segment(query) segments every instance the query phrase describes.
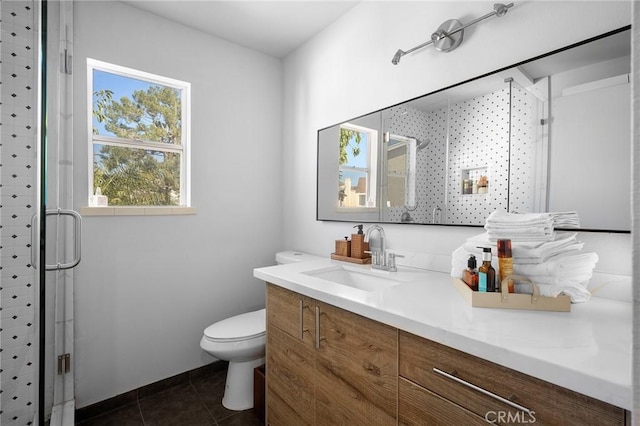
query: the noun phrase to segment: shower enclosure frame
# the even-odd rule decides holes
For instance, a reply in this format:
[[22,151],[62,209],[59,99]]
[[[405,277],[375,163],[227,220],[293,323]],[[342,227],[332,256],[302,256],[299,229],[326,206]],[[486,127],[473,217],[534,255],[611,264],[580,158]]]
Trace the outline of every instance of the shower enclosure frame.
[[[43,195],[41,219],[46,247],[42,247],[40,271],[45,277],[41,284],[45,299],[42,323],[46,324],[41,339],[41,351],[44,361],[43,370],[45,391],[49,379],[53,388],[50,421],[51,425],[72,425],[74,421],[75,402],[74,387],[74,321],[74,279],[73,268],[80,262],[80,216],[73,209],[73,83],[71,70],[73,54],[73,2],[52,2],[41,0],[43,33],[43,56],[42,71],[43,103],[42,141],[44,160],[42,191]],[[48,416],[49,405],[45,395],[44,401],[45,405],[41,422]]]
[[0,167],[2,177],[0,210],[2,214],[0,250],[2,254],[2,343],[2,384],[0,422],[15,425],[70,425],[74,424],[73,331],[73,271],[69,269],[79,263],[80,216],[69,208],[73,206],[72,76],[68,73],[72,56],[73,2],[48,2],[44,0],[5,0],[0,5],[2,36],[0,68],[2,72],[2,118],[0,126],[3,138]]

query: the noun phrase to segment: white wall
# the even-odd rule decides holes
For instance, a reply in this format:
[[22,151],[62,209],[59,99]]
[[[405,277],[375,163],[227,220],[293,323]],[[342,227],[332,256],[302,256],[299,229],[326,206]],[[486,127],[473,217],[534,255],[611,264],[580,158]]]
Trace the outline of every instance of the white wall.
[[273,264],[275,251],[282,249],[282,65],[281,61],[183,27],[117,2],[75,2],[74,115],[75,208],[87,205],[86,56],[190,82],[192,86],[192,205],[198,210],[195,216],[129,217],[84,217],[83,260],[76,273],[76,337],[75,354],[77,407],[82,407],[144,385],[200,366],[214,360],[200,349],[199,342],[205,327],[228,316],[264,306],[264,284],[252,277],[253,267]]
[[[452,18],[467,22],[492,10],[493,2],[363,2],[287,58],[284,63],[284,173],[291,178],[285,181],[284,194],[286,231],[284,235],[285,245],[319,255],[326,255],[332,251],[334,240],[350,232],[352,224],[315,221],[315,188],[316,131],[341,121],[398,103],[482,74],[629,24],[631,20],[631,2],[564,1],[560,2],[520,1],[502,18],[491,18],[466,30],[464,43],[454,52],[443,53],[429,47],[403,57],[399,65],[391,65],[391,59],[398,48],[406,50],[426,41],[428,34],[446,20]],[[469,236],[483,231],[479,228],[386,224],[388,248],[425,253],[449,254]],[[587,242],[586,248],[600,254],[599,270],[631,275],[630,238],[628,234],[584,234],[579,237]]]

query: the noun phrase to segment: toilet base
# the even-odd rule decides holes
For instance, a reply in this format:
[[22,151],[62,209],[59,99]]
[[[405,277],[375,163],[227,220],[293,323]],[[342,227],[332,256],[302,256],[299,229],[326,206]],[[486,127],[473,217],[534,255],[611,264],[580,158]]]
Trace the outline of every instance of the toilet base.
[[265,363],[265,357],[244,362],[229,362],[222,405],[229,410],[234,410],[238,411],[253,408],[253,369]]

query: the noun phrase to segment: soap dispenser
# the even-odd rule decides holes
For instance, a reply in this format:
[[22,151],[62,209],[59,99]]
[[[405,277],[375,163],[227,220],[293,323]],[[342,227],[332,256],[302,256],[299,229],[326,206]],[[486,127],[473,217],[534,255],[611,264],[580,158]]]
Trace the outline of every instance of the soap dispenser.
[[369,256],[365,251],[369,251],[369,243],[364,241],[363,225],[360,224],[353,227],[358,229],[357,233],[351,235],[351,257],[359,259],[363,259]]

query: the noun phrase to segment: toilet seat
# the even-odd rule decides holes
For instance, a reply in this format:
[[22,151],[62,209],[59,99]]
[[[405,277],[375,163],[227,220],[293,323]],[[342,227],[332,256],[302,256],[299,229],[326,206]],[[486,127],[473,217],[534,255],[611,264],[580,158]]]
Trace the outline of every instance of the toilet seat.
[[215,342],[235,342],[249,340],[266,335],[266,309],[259,310],[237,315],[215,323],[206,328],[204,332],[204,336],[208,341]]

